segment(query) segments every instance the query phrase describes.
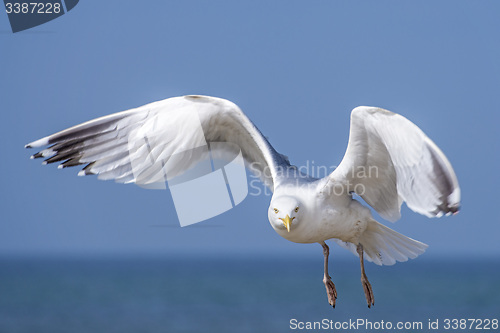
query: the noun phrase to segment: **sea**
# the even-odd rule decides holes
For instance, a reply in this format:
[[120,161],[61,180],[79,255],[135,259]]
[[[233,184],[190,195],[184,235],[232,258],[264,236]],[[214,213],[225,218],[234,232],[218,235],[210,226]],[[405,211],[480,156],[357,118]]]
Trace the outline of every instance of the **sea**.
[[94,258],[77,257],[73,258],[0,258],[0,333],[17,333],[144,332],[330,332],[500,332],[500,261],[492,259],[419,259],[382,267],[367,262],[366,271],[374,290],[375,305],[368,309],[360,281],[359,263],[357,258],[330,261],[330,273],[338,291],[336,308],[329,306],[323,282],[323,258],[242,257],[220,258]]

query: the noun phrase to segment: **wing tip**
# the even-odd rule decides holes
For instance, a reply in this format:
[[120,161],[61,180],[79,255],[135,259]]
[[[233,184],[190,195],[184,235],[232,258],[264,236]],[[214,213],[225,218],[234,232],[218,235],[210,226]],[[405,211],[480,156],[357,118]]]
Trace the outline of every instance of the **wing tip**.
[[457,215],[461,209],[461,207],[460,203],[456,203],[454,204],[449,206],[446,215]]
[[49,144],[49,137],[45,137],[27,144],[23,147],[30,149],[28,148],[33,148],[38,147],[45,146]]
[[452,204],[448,204],[444,203],[438,206],[434,211],[430,212],[429,218],[430,217],[435,217],[439,218],[443,216],[457,215],[461,209],[461,207],[460,202]]
[[79,171],[77,175],[80,176],[93,175],[98,174],[91,170],[92,166],[96,163],[94,162],[90,162],[92,163],[87,164],[83,169]]

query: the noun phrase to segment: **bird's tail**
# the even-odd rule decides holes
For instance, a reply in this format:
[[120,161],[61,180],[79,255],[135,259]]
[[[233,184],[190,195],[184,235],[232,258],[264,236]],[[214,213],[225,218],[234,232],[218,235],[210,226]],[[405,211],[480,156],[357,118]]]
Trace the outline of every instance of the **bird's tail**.
[[[383,225],[372,219],[368,223],[367,227],[360,238],[360,242],[364,250],[364,258],[378,265],[392,265],[398,262],[403,262],[409,259],[413,259],[425,252],[428,245],[405,236]],[[338,244],[343,247],[358,255],[356,249],[356,245],[335,239]]]

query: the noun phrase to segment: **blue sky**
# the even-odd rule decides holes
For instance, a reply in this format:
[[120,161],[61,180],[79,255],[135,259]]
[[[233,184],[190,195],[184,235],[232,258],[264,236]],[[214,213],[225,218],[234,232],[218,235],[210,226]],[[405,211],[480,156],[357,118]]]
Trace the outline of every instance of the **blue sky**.
[[[347,146],[350,110],[359,105],[379,106],[402,114],[422,128],[446,154],[455,168],[462,190],[462,212],[453,218],[429,219],[403,208],[403,218],[396,224],[380,221],[396,230],[430,245],[424,257],[500,256],[500,226],[497,212],[499,141],[497,100],[500,86],[499,2],[441,1],[427,3],[404,1],[213,1],[89,1],[82,1],[69,13],[44,25],[12,35],[6,14],[0,15],[0,85],[1,135],[3,146],[1,198],[0,255],[177,255],[181,254],[230,255],[321,256],[320,245],[300,245],[283,240],[273,231],[267,219],[268,196],[249,197],[233,210],[193,227],[179,228],[169,191],[147,191],[136,186],[99,181],[94,177],[77,177],[78,168],[59,170],[28,159],[32,151],[23,150],[24,144],[83,121],[169,97],[187,94],[203,94],[226,98],[238,104],[269,139],[278,151],[289,156],[292,162],[299,166],[309,163],[331,166],[339,163]],[[334,245],[334,255],[353,256]]]

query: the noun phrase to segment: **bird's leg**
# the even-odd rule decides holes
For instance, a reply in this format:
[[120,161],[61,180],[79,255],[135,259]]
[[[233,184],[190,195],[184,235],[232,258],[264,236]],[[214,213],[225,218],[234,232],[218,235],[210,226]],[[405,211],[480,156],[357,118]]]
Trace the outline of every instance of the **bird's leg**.
[[363,248],[362,244],[358,244],[357,247],[357,252],[359,256],[360,260],[361,270],[361,281],[369,309],[373,304],[374,306],[374,297],[371,285],[369,282],[365,273],[364,265],[363,252]]
[[337,295],[336,289],[334,284],[331,279],[331,278],[328,273],[328,266],[329,248],[324,241],[321,244],[323,248],[324,260],[324,273],[323,282],[325,285],[328,298],[328,301],[331,306],[335,307]]

